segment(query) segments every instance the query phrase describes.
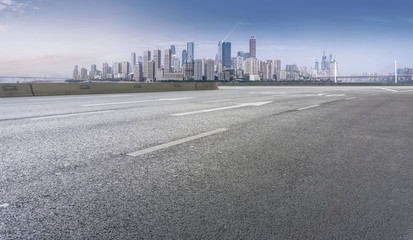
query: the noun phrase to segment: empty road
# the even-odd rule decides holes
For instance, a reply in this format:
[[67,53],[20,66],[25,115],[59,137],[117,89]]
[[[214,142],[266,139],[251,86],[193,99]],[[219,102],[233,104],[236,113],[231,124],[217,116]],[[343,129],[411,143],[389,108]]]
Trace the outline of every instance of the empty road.
[[150,93],[8,98],[0,98],[0,239],[413,239],[413,87],[320,87],[222,87],[216,91],[199,91]]

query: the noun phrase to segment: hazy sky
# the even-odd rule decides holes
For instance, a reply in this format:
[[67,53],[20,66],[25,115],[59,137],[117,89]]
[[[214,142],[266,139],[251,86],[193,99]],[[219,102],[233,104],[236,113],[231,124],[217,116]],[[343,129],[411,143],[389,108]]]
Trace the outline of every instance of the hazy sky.
[[273,59],[281,59],[282,65],[295,63],[299,65],[313,67],[316,59],[320,60],[323,51],[332,52],[339,64],[339,74],[371,72],[386,73],[391,72],[394,60],[398,60],[400,67],[413,67],[413,0],[407,0],[271,0],[211,0],[205,1],[187,0],[42,0],[0,0],[0,75],[21,75],[45,73],[50,74],[55,73],[71,76],[74,65],[90,69],[90,64],[97,64],[100,70],[103,62],[130,61],[130,52],[136,52],[138,56],[143,55],[143,50],[158,48],[162,50],[175,43],[177,50],[177,54],[180,58],[187,41],[195,41],[195,58],[214,58],[217,52],[217,42],[225,38],[232,43],[232,56],[238,51],[248,51],[248,38],[253,35],[257,38],[257,56],[260,60]]

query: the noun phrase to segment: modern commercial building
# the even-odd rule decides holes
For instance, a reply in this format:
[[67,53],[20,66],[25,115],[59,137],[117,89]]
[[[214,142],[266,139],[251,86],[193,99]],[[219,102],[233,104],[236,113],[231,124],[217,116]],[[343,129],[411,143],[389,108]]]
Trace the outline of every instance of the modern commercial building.
[[102,79],[112,78],[111,77],[110,75],[109,77],[109,67],[108,62],[107,64],[106,62],[102,64]]
[[218,53],[216,61],[216,63],[222,63],[222,52],[223,50],[222,45],[222,41],[219,41],[218,44]]
[[225,68],[231,68],[231,42],[222,42],[222,66]]
[[134,76],[133,74],[133,80],[140,82],[138,81],[142,81],[144,80],[143,76],[143,72],[142,63],[138,62],[138,63],[134,65],[133,72]]
[[173,55],[176,55],[176,49],[175,45],[171,45],[171,49],[170,47],[171,51],[172,56]]
[[148,78],[148,64],[150,60],[151,62],[151,51],[147,50],[145,52],[144,50],[143,63],[143,74],[144,78]]
[[75,65],[73,72],[73,77],[72,75],[73,80],[79,80],[79,74],[78,65]]
[[81,68],[80,73],[80,80],[84,80],[82,81],[88,80],[88,76],[87,69],[85,68]]
[[187,45],[187,60],[193,62],[195,58],[194,57],[194,42],[188,42]]
[[215,65],[215,61],[213,59],[210,59],[206,60],[205,72],[206,80],[213,81],[211,80],[215,80],[215,70],[214,72]]
[[251,36],[250,40],[249,41],[249,50],[250,58],[256,58],[256,40],[254,36]]
[[134,67],[136,63],[136,53],[132,52],[131,55],[131,62],[130,63],[132,68],[134,68]]
[[153,52],[153,60],[155,63],[155,69],[160,69],[161,67],[161,50],[157,49],[154,49]]
[[183,50],[182,53],[182,66],[185,66],[183,65],[187,62],[188,58],[188,55],[187,50]]
[[201,59],[196,59],[194,65],[194,80],[202,80],[203,78],[203,60]]
[[122,69],[121,74],[122,72],[122,77],[123,79],[127,79],[129,75],[130,71],[130,63],[126,61],[122,62]]
[[155,61],[151,60],[152,61],[148,61],[147,66],[147,72],[148,70],[147,75],[148,73],[147,77],[147,81],[155,81]]
[[164,73],[171,73],[172,71],[172,50],[168,48],[167,48],[165,49],[164,50]]

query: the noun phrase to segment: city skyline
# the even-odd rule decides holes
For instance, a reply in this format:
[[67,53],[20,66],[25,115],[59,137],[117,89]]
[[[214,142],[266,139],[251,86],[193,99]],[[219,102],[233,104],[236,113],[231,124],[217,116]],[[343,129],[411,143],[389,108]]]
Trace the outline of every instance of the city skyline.
[[[333,52],[340,65],[340,73],[345,74],[369,72],[391,72],[394,60],[398,61],[400,67],[412,67],[413,59],[409,53],[412,49],[409,42],[412,36],[413,16],[409,11],[413,4],[406,0],[398,0],[389,2],[379,1],[348,1],[339,4],[329,1],[296,1],[292,4],[287,2],[262,0],[257,2],[241,1],[220,2],[215,0],[202,3],[185,1],[165,2],[158,0],[147,2],[139,2],[127,0],[117,1],[80,1],[76,0],[68,2],[45,0],[22,1],[14,0],[0,0],[0,61],[0,75],[35,73],[57,73],[71,77],[73,65],[86,66],[97,64],[129,61],[131,52],[141,56],[144,50],[157,48],[162,50],[172,45],[176,45],[176,55],[180,57],[182,50],[187,48],[187,42],[195,42],[195,58],[216,58],[218,41],[231,42],[231,55],[235,56],[238,51],[249,52],[249,38],[254,35],[257,40],[256,50],[257,58],[263,61],[270,59],[280,59],[284,65],[291,64],[313,67],[316,60],[321,61],[320,52]],[[219,2],[221,8],[215,7]]]

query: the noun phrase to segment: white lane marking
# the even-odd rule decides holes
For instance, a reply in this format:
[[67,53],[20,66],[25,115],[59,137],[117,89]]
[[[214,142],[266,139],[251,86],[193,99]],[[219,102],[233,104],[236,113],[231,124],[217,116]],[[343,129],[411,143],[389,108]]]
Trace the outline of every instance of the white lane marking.
[[309,106],[296,109],[299,111],[300,111],[312,108],[318,107],[320,105],[313,105]]
[[109,110],[107,111],[100,111],[90,112],[82,113],[68,114],[52,116],[38,117],[30,118],[31,120],[48,119],[57,118],[68,117],[84,115],[96,114],[103,113],[111,112],[114,110]]
[[347,94],[332,94],[328,95],[325,96],[329,97],[335,97],[344,96]]
[[173,146],[188,142],[194,140],[205,137],[222,132],[229,130],[226,128],[221,128],[208,132],[185,138],[171,142],[152,147],[126,154],[129,156],[136,157],[145,154],[149,153],[163,149]]
[[5,204],[1,204],[0,207],[1,208],[6,208],[10,206],[10,204],[6,203]]
[[398,91],[401,92],[413,92],[413,90],[404,90],[402,91]]
[[216,100],[202,101],[205,103],[212,103],[216,102],[231,101],[236,99],[218,99]]
[[91,104],[81,105],[84,107],[100,106],[111,105],[115,105],[137,103],[155,102],[160,101],[174,101],[190,99],[192,98],[171,98],[169,99],[163,99],[145,100],[134,101],[122,102],[117,102],[105,103]]
[[349,98],[344,99],[346,100],[350,100],[358,98],[356,97],[351,97]]
[[399,91],[392,89],[381,87],[376,87],[376,88],[388,91],[393,92],[399,92]]
[[274,102],[272,101],[266,101],[268,102],[263,102],[247,103],[243,103],[238,105],[232,106],[224,107],[209,109],[195,111],[189,112],[179,113],[175,114],[171,114],[171,116],[182,116],[191,115],[195,114],[202,113],[210,112],[223,110],[232,109],[244,107],[251,106],[261,106],[270,103]]

